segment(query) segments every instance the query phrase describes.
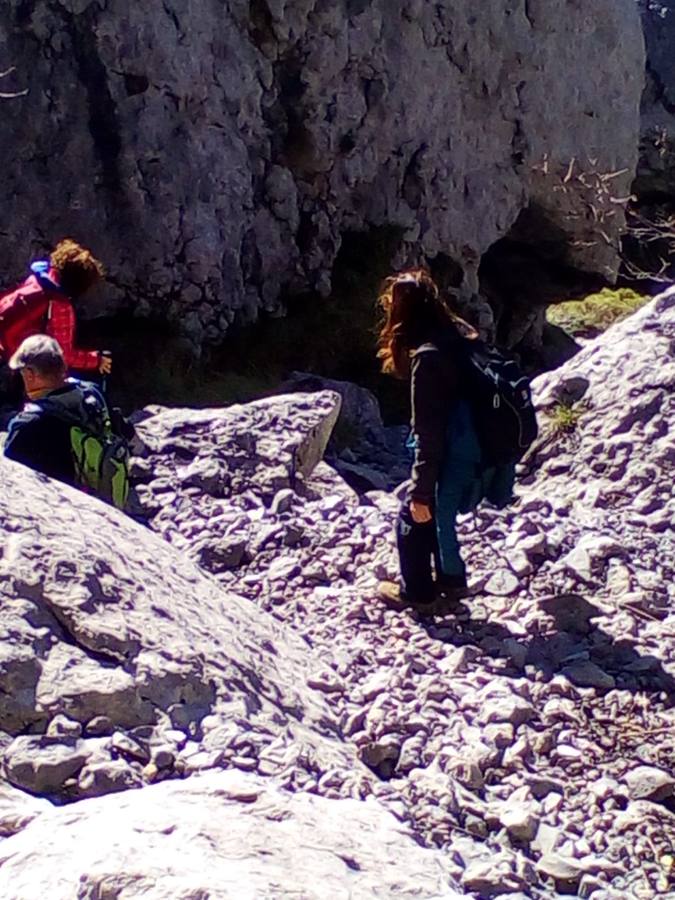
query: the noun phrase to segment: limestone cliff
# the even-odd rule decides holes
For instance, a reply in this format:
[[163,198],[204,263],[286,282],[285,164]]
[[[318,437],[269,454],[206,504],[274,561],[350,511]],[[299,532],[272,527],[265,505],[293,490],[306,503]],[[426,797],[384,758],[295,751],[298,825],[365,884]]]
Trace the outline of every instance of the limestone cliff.
[[426,256],[469,298],[478,290],[478,266],[485,251],[518,223],[517,238],[572,266],[611,277],[617,266],[617,240],[624,220],[621,204],[598,213],[583,181],[584,172],[619,173],[612,183],[613,198],[627,195],[635,165],[644,61],[639,15],[634,0],[595,0],[592,12],[579,0],[464,0],[241,0],[196,4],[167,0],[159,5],[113,0],[8,0],[0,27],[0,61],[19,66],[16,77],[30,94],[3,106],[0,164],[3,174],[3,235],[0,268],[6,281],[21,273],[26,257],[67,233],[88,241],[110,267],[109,305],[173,320],[198,344],[220,339],[234,319],[253,320],[261,310],[279,311],[286,295],[308,289],[329,294],[333,266],[344,235],[393,225],[402,235],[398,263]]

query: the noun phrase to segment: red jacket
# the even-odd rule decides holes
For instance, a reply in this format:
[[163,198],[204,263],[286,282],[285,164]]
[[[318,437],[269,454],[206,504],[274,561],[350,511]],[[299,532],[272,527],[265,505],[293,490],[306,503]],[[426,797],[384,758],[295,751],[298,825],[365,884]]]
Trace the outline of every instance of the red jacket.
[[92,371],[98,369],[101,359],[100,352],[79,349],[74,346],[75,334],[75,313],[70,299],[59,289],[57,276],[55,270],[50,270],[47,276],[30,275],[13,293],[22,307],[21,315],[13,316],[4,329],[0,330],[0,356],[8,361],[25,338],[44,333],[54,338],[62,347],[67,368],[85,371]]

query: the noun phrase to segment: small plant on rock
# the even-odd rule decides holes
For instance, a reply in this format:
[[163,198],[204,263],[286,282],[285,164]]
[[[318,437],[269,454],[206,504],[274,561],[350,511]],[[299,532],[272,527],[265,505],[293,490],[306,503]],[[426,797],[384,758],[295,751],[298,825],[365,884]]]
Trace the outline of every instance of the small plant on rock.
[[552,431],[556,434],[571,434],[575,432],[577,428],[579,420],[587,408],[585,404],[580,404],[572,405],[559,402],[554,406],[549,414],[549,419]]

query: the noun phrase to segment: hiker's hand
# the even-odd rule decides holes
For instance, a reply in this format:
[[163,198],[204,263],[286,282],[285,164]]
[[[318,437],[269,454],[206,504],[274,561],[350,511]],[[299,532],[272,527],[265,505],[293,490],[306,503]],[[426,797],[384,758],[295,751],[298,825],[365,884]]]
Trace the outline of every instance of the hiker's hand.
[[432,520],[432,515],[430,505],[413,500],[410,503],[410,511],[413,521],[417,524],[426,524]]
[[105,356],[101,356],[98,370],[100,374],[105,375],[110,375],[112,368],[112,357],[104,355]]

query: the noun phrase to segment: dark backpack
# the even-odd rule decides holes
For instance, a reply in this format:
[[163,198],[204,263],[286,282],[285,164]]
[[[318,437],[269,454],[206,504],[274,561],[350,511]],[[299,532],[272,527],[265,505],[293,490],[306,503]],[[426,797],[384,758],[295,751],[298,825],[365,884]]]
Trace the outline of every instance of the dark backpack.
[[128,499],[129,489],[128,461],[129,457],[128,438],[129,432],[124,433],[124,427],[113,428],[113,423],[102,395],[95,386],[82,383],[79,387],[80,401],[77,406],[66,406],[57,401],[48,399],[35,402],[44,412],[70,425],[70,442],[77,482],[84,490],[97,496],[120,509],[124,510]]
[[482,342],[463,339],[464,368],[468,384],[468,399],[471,405],[475,427],[486,462],[493,464],[516,463],[521,459],[538,434],[538,427],[531,395],[530,382],[517,363],[495,348]]

